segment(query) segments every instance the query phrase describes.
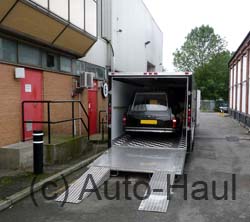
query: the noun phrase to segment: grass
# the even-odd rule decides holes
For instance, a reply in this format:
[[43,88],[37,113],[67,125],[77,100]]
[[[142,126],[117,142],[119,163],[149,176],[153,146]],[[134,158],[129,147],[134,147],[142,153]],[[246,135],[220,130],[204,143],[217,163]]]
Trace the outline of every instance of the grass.
[[[0,178],[0,200],[4,200],[7,197],[21,190],[30,186],[33,179],[35,175],[33,173],[25,172],[18,175],[12,176],[5,176]],[[36,183],[52,175],[53,174],[43,173],[45,174],[38,175],[36,179]]]
[[0,187],[2,186],[11,185],[9,184],[13,183],[13,178],[11,177],[3,177],[1,178],[0,179]]
[[[56,135],[52,136],[51,137],[51,144],[58,144],[66,142],[71,140],[74,138],[70,135],[71,136],[67,135],[61,135],[55,136]],[[48,142],[48,137],[46,136],[45,135],[44,140]],[[80,136],[78,136],[73,137],[76,138]]]

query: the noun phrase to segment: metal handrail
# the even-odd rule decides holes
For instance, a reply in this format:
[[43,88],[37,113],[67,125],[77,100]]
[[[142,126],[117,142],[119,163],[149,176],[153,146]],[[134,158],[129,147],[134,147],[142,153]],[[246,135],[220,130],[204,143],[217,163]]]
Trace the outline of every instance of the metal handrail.
[[[101,131],[101,124],[104,124],[108,122],[106,122],[101,120],[101,113],[105,113],[106,114],[105,118],[106,117],[107,120],[107,112],[106,110],[100,110],[99,113],[99,119],[98,117],[99,121],[99,134]],[[103,118],[102,117],[102,119],[103,119]]]
[[[99,113],[99,133],[101,133],[102,137],[102,141],[104,141],[104,124],[105,124],[109,123],[107,122],[107,111],[106,110],[100,110]],[[106,121],[104,121],[104,117],[101,118],[101,114],[104,113],[106,114],[105,117]]]
[[[48,142],[50,145],[51,141],[51,124],[55,124],[67,122],[72,122],[72,137],[74,137],[75,120],[80,120],[81,122],[88,134],[88,140],[90,136],[89,131],[89,116],[81,101],[79,100],[63,100],[45,101],[47,100],[41,101],[31,100],[29,101],[23,101],[22,104],[22,140],[24,143],[25,139],[25,123],[33,123],[48,124]],[[36,103],[47,104],[47,121],[26,121],[24,118],[24,105],[28,103]],[[71,103],[72,105],[72,118],[58,121],[51,121],[50,108],[50,104],[59,104],[62,103]],[[88,122],[87,126],[86,124],[83,119],[84,118],[78,117],[80,118],[75,118],[74,109],[74,104],[77,103],[81,106],[81,107],[83,111],[86,116]]]

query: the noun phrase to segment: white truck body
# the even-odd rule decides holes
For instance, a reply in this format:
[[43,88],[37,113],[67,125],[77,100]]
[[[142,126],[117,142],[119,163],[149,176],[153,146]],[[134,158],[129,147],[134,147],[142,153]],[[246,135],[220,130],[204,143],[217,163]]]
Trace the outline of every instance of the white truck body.
[[[160,73],[156,72],[136,73],[113,73],[109,73],[109,115],[108,119],[109,147],[110,149],[93,163],[91,166],[108,167],[112,170],[120,171],[143,172],[153,172],[158,170],[169,171],[175,174],[182,174],[185,162],[186,154],[192,152],[193,146],[196,122],[196,110],[197,112],[196,101],[197,95],[194,89],[193,77],[192,73],[188,72]],[[162,133],[159,137],[148,133],[146,136],[138,133],[138,137],[132,137],[125,133],[122,121],[123,116],[130,104],[134,94],[140,90],[161,91],[166,91],[169,95],[169,99],[172,106],[180,104],[184,118],[184,122],[181,135],[174,138]],[[162,161],[156,158],[157,156],[162,158]]]

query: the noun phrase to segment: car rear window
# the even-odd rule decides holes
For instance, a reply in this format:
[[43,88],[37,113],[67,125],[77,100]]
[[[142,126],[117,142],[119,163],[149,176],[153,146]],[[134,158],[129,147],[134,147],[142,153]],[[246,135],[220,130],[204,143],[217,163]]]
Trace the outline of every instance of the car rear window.
[[167,111],[168,107],[167,99],[167,95],[164,93],[137,93],[134,100],[131,110],[134,111]]

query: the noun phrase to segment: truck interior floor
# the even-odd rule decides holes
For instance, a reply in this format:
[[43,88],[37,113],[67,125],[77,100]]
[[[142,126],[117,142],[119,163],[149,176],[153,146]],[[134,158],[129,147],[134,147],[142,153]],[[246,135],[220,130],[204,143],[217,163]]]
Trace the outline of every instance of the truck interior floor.
[[184,148],[185,139],[184,136],[180,135],[164,134],[159,134],[155,133],[155,134],[150,133],[146,133],[142,134],[143,133],[140,133],[136,134],[125,134],[118,138],[113,141],[113,146],[120,147],[141,148],[150,148],[161,149],[180,148]]

